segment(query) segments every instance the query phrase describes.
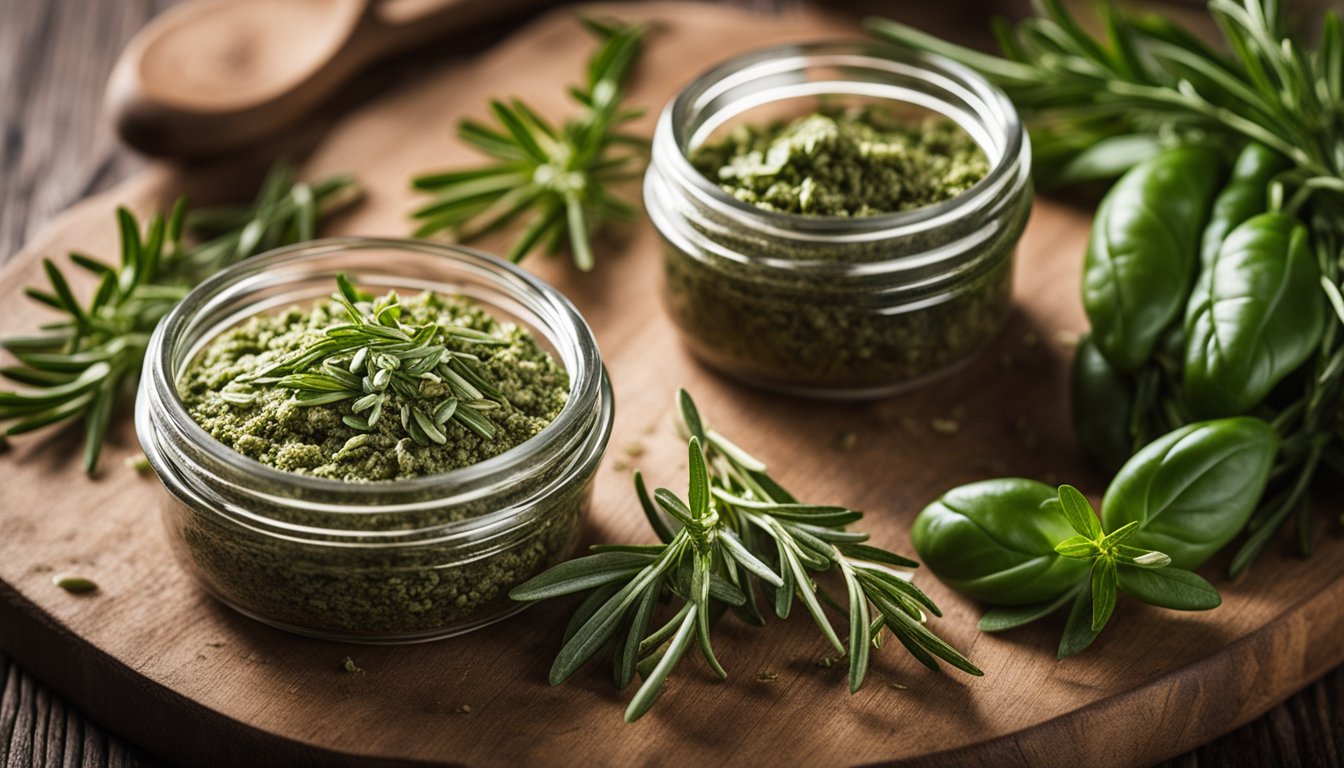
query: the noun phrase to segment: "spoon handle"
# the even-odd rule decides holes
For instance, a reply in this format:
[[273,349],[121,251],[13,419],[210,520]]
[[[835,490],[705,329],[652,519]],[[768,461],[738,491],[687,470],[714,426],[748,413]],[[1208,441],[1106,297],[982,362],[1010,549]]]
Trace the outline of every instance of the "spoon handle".
[[[322,18],[330,30],[297,29],[317,45],[297,45],[285,35],[296,22],[293,9],[277,0],[193,0],[168,10],[135,36],[115,66],[107,86],[106,109],[122,141],[148,155],[178,158],[214,157],[271,139],[309,113],[358,73],[378,59],[547,4],[549,0],[330,0],[331,10]],[[247,61],[261,63],[235,73],[229,69],[237,52],[245,52]]]
[[370,0],[365,14],[343,55],[350,55],[369,62],[423,45],[455,32],[459,32],[519,13],[532,10],[546,4],[546,0]]

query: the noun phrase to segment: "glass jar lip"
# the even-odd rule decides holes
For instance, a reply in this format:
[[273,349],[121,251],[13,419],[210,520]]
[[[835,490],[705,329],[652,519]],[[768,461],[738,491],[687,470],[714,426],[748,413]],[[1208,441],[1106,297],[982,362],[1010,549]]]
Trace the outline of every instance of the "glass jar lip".
[[[453,488],[455,493],[470,494],[473,488],[487,489],[493,480],[526,461],[540,447],[581,427],[592,415],[593,405],[602,394],[604,374],[594,333],[572,303],[556,289],[525,270],[485,252],[462,246],[396,238],[347,236],[318,239],[275,249],[226,268],[194,287],[160,323],[151,342],[149,355],[154,357],[151,386],[156,390],[158,404],[169,411],[168,417],[184,431],[193,445],[232,470],[257,476],[262,480],[320,494],[340,493],[353,498],[348,506],[385,512],[387,505],[376,502],[394,490],[398,496],[421,494],[439,488]],[[553,312],[559,327],[552,330],[577,347],[578,371],[566,369],[571,381],[569,397],[556,418],[528,440],[482,462],[443,473],[388,481],[352,482],[288,472],[267,465],[234,450],[206,432],[187,412],[171,374],[173,347],[165,341],[188,325],[192,315],[212,298],[276,266],[312,259],[335,252],[378,248],[420,252],[483,269]]]
[[[831,239],[851,235],[889,237],[904,229],[923,229],[957,217],[959,212],[995,195],[1030,152],[1020,115],[1005,93],[991,82],[968,67],[944,57],[880,41],[836,39],[801,43],[788,43],[755,50],[720,63],[700,74],[665,107],[658,121],[653,152],[657,158],[671,163],[673,173],[704,201],[727,208],[722,211],[757,228],[795,239]],[[735,76],[745,79],[756,77],[749,70],[774,63],[820,56],[857,56],[872,60],[921,67],[968,90],[985,105],[997,111],[1006,140],[1000,157],[994,162],[988,174],[969,189],[947,200],[915,209],[858,218],[808,215],[766,210],[737,199],[696,170],[683,148],[689,144],[686,118],[698,102]]]

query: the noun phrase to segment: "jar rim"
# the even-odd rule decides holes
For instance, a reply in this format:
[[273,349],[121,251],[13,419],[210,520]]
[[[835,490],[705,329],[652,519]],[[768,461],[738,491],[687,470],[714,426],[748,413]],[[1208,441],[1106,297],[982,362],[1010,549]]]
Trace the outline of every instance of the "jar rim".
[[[669,170],[690,193],[750,227],[791,240],[820,240],[885,238],[938,227],[997,194],[1030,160],[1030,145],[1017,110],[1002,90],[968,67],[942,56],[878,41],[841,39],[777,45],[738,55],[701,73],[667,105],[659,118],[652,153],[659,163],[671,164]],[[694,167],[687,154],[691,139],[688,135],[689,117],[704,109],[697,105],[739,80],[746,81],[799,68],[810,59],[827,57],[857,58],[890,66],[916,67],[966,91],[995,115],[997,132],[1004,134],[1002,148],[986,176],[958,195],[936,203],[909,210],[859,217],[818,216],[762,209],[733,197]],[[756,101],[753,106],[820,93],[788,94]],[[943,114],[975,138],[975,132],[952,115]],[[863,95],[847,91],[824,91],[829,94]],[[891,96],[883,96],[887,101],[901,101]],[[988,156],[987,147],[977,141]]]
[[[191,443],[225,467],[275,484],[322,495],[351,496],[351,502],[337,509],[324,505],[326,512],[390,512],[400,505],[388,502],[389,495],[424,497],[436,488],[464,494],[487,487],[529,461],[540,447],[584,427],[603,391],[605,376],[592,330],[568,298],[533,274],[487,253],[461,246],[395,238],[359,237],[333,237],[278,248],[236,264],[201,282],[181,300],[155,329],[146,357],[146,382],[176,428],[182,429]],[[551,340],[559,349],[564,342],[572,345],[577,371],[566,367],[571,389],[560,413],[534,436],[484,461],[446,472],[388,481],[353,482],[284,471],[246,456],[211,435],[189,415],[181,398],[174,375],[174,340],[189,329],[196,314],[263,273],[280,266],[314,260],[330,254],[362,249],[395,249],[448,259],[483,273],[533,310],[544,310],[555,323],[544,329],[562,338]],[[142,436],[141,440],[156,439],[151,434]]]

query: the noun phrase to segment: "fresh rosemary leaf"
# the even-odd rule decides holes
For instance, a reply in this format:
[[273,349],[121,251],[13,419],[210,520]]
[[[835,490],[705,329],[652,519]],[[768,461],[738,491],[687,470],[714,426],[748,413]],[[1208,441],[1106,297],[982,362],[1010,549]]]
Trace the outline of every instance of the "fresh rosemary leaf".
[[844,559],[839,559],[839,567],[846,585],[850,614],[849,618],[850,624],[849,652],[850,656],[849,679],[851,693],[856,693],[862,686],[868,669],[870,649],[869,634],[870,618],[868,601],[852,568]]
[[686,526],[694,525],[695,517],[690,509],[670,491],[661,488],[655,490],[654,500],[663,510]]
[[919,564],[915,561],[876,547],[855,543],[857,544],[842,544],[838,546],[840,552],[851,559],[888,565],[897,567],[914,568]]
[[[123,396],[133,390],[148,341],[155,326],[195,283],[225,266],[268,248],[295,241],[294,232],[314,233],[321,213],[335,207],[336,199],[354,188],[349,177],[333,177],[310,189],[294,183],[291,171],[278,164],[266,181],[257,205],[240,210],[242,217],[219,222],[214,238],[191,246],[183,242],[186,200],[178,200],[167,217],[153,215],[143,227],[124,207],[116,212],[120,256],[116,266],[84,254],[70,254],[73,265],[99,278],[97,287],[85,304],[80,301],[65,274],[51,259],[42,263],[49,290],[30,288],[25,291],[30,298],[62,314],[62,320],[43,326],[56,332],[46,336],[0,339],[0,346],[10,351],[20,364],[0,368],[0,375],[32,390],[0,393],[0,436],[18,434],[75,419],[84,421],[83,464],[90,473],[96,468],[105,438]],[[253,221],[263,235],[243,237]],[[302,228],[294,225],[296,215],[304,219]]]
[[[552,683],[563,680],[610,641],[613,649],[613,677],[622,688],[639,671],[646,677],[627,710],[627,720],[644,715],[693,638],[710,668],[721,676],[726,674],[710,642],[715,619],[728,609],[754,627],[765,623],[756,602],[756,588],[763,590],[781,619],[788,617],[795,601],[800,601],[822,634],[837,652],[848,655],[850,691],[858,691],[866,678],[872,647],[880,647],[884,628],[892,632],[920,662],[937,669],[939,658],[970,674],[982,674],[970,661],[923,626],[927,616],[940,616],[937,606],[924,592],[889,568],[915,566],[914,561],[861,542],[866,534],[844,530],[863,515],[843,507],[801,503],[763,471],[765,465],[707,427],[688,393],[677,391],[678,433],[688,441],[688,504],[664,487],[648,494],[641,472],[634,472],[635,496],[662,544],[599,548],[609,559],[595,562],[591,556],[558,566],[513,593],[519,599],[537,599],[579,591],[584,584],[602,592],[602,605],[584,600],[552,668]],[[844,606],[816,583],[816,574],[838,569],[847,589]],[[677,605],[672,616],[649,631],[659,598]],[[823,602],[850,620],[844,641],[824,609]],[[666,520],[675,519],[683,526],[674,532]],[[608,591],[624,579],[620,591]],[[610,565],[606,571],[592,564]]]
[[658,512],[649,496],[641,473],[636,469],[633,478],[637,497],[647,520],[661,541],[665,543],[672,541],[675,534]]
[[696,614],[688,610],[678,627],[669,647],[656,666],[637,691],[625,713],[625,719],[627,723],[636,721],[647,712],[660,692],[671,670],[685,653],[696,627]]
[[614,675],[618,689],[624,690],[633,681],[640,652],[641,641],[647,635],[657,598],[661,591],[661,580],[657,580],[643,593],[622,646],[616,656],[617,661],[614,667]]
[[687,391],[679,388],[676,395],[678,409],[681,419],[680,426],[685,433],[685,438],[695,437],[702,445],[708,443],[702,421],[696,405]]
[[648,554],[623,551],[615,552],[610,551],[575,559],[562,563],[510,590],[510,598],[521,601],[531,601],[542,600],[587,590],[606,583],[631,576],[647,567],[654,558]]
[[588,63],[585,86],[568,90],[581,111],[560,125],[553,125],[520,99],[490,102],[493,127],[467,118],[458,125],[459,138],[496,162],[478,168],[428,173],[413,178],[410,186],[433,197],[411,215],[420,222],[414,233],[419,238],[446,231],[466,242],[508,225],[525,216],[529,219],[507,256],[518,262],[544,243],[553,251],[567,244],[577,268],[586,271],[594,265],[591,236],[605,221],[631,218],[632,208],[608,192],[608,187],[626,177],[645,149],[620,130],[643,113],[622,106],[622,87],[640,51],[644,28],[619,24],[586,24],[601,40]]
[[603,605],[622,589],[623,585],[617,582],[611,582],[592,589],[578,605],[567,624],[563,637],[564,642],[568,642],[574,635],[596,612]]
[[723,530],[718,534],[727,552],[747,570],[768,583],[777,586],[782,586],[783,582],[781,578],[743,545],[736,534],[730,530]]

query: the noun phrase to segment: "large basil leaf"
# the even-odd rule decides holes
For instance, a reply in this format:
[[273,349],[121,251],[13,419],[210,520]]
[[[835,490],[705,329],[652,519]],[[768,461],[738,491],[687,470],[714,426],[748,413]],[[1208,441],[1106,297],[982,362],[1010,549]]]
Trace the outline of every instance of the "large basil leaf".
[[1194,278],[1201,237],[1221,171],[1218,152],[1204,147],[1182,147],[1165,152],[1134,167],[1122,177],[1104,198],[1097,213],[1088,247],[1083,278],[1083,301],[1099,351],[1120,371],[1133,372],[1149,358],[1163,331],[1181,315]]
[[1307,229],[1294,218],[1280,212],[1257,215],[1236,228],[1224,241],[1199,289],[1192,295],[1186,321],[1184,385],[1188,404],[1197,419],[1243,414],[1260,403],[1277,383],[1302,364],[1317,346],[1323,329],[1325,307],[1318,265],[1309,246]]
[[1174,431],[1145,446],[1123,466],[1103,497],[1102,518],[1105,529],[1111,532],[1132,521],[1140,522],[1140,530],[1124,543],[1131,546],[1163,552],[1171,558],[1173,567],[1195,570],[1240,532],[1261,498],[1278,446],[1277,434],[1264,421],[1246,416],[1192,424]]
[[997,605],[1026,605],[1053,600],[1076,586],[1086,575],[1089,564],[1085,561],[1060,557],[1055,551],[1055,544],[1075,534],[1055,504],[1042,509],[1042,502],[1057,498],[1057,490],[1040,482],[1015,477],[978,482],[952,489],[919,513],[911,533],[914,546],[926,566],[945,583],[964,594]]

